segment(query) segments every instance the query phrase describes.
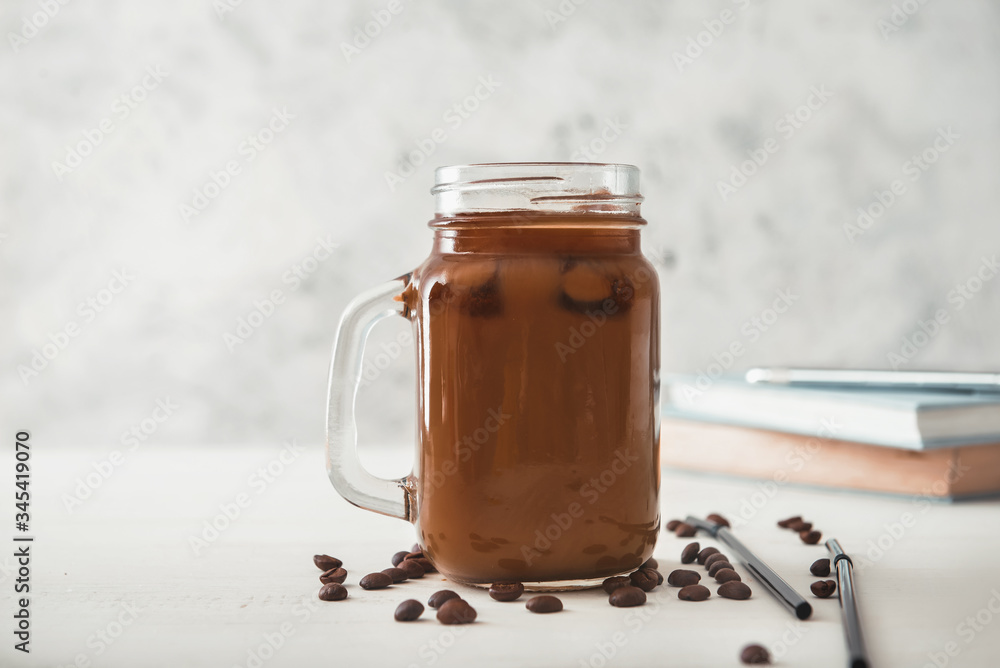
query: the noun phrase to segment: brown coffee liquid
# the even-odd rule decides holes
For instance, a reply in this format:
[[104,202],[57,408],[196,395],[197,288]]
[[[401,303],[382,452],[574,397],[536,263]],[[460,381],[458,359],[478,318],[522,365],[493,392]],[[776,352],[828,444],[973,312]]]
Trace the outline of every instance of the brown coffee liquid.
[[633,569],[652,554],[659,527],[659,456],[657,431],[659,348],[659,300],[656,273],[639,251],[639,230],[602,227],[600,218],[550,215],[545,226],[516,227],[516,219],[480,214],[471,229],[438,228],[433,255],[414,273],[413,284],[420,298],[412,300],[418,351],[420,454],[415,472],[417,524],[423,549],[442,573],[458,581],[482,583],[509,580],[532,582],[599,578]]

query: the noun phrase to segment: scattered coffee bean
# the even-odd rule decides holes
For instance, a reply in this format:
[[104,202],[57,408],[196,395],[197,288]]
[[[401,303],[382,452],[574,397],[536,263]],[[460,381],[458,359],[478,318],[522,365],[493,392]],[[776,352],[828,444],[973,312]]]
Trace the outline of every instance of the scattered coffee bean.
[[526,602],[526,607],[529,611],[540,614],[558,612],[563,609],[563,603],[559,598],[549,595],[542,595],[533,597]]
[[524,590],[523,584],[519,582],[511,583],[493,583],[489,590],[490,597],[498,601],[507,602],[516,600],[523,594]]
[[658,569],[658,563],[656,559],[652,557],[648,559],[641,565],[640,565],[639,569],[651,569],[655,570]]
[[789,529],[796,532],[807,532],[811,530],[814,524],[802,521],[798,521],[789,525]]
[[471,623],[476,619],[477,613],[467,602],[460,598],[455,598],[445,602],[439,607],[436,615],[439,622],[446,625]]
[[814,545],[820,542],[822,537],[822,533],[814,530],[812,531],[803,532],[799,534],[801,540],[805,543],[810,545]]
[[423,550],[415,550],[409,553],[404,556],[404,560],[422,558],[426,557],[422,551]]
[[819,598],[829,598],[836,590],[837,586],[835,581],[832,580],[816,581],[810,587],[812,593]]
[[709,598],[711,594],[709,589],[703,585],[696,584],[686,586],[680,589],[678,593],[679,600],[694,601],[703,601]]
[[692,570],[677,569],[673,571],[668,575],[667,582],[670,586],[683,587],[699,583],[701,578],[700,574]]
[[430,573],[437,572],[437,570],[429,559],[423,557],[417,558],[411,560],[421,565],[424,569],[425,573]]
[[722,584],[717,591],[718,595],[722,597],[737,600],[745,600],[750,598],[752,592],[749,586],[739,581],[730,581]]
[[428,602],[429,607],[434,608],[438,608],[448,601],[456,598],[460,598],[460,595],[454,591],[445,589],[435,592],[429,597]]
[[341,584],[345,581],[348,574],[346,570],[341,567],[331,569],[321,574],[319,579],[321,583],[326,584],[334,583]]
[[348,595],[348,591],[342,584],[334,583],[329,583],[321,587],[318,594],[319,600],[326,601],[337,601],[345,599]]
[[693,563],[698,556],[700,549],[700,545],[698,542],[694,542],[687,545],[683,550],[681,554],[681,563],[686,564]]
[[709,557],[715,554],[719,554],[719,550],[714,547],[708,547],[701,550],[697,556],[697,562],[702,565],[704,565]]
[[313,558],[314,564],[323,572],[341,567],[344,563],[340,560],[326,555],[315,555]]
[[745,647],[742,651],[740,657],[741,662],[748,665],[763,664],[770,664],[770,655],[767,649],[758,644],[752,644]]
[[394,567],[398,567],[400,563],[404,560],[408,552],[404,551],[401,551],[394,554],[391,559],[391,562]]
[[714,577],[718,583],[724,583],[734,581],[741,582],[741,577],[734,569],[728,568],[722,568],[715,573]]
[[671,532],[675,531],[677,527],[681,524],[682,521],[674,519],[667,522],[666,526],[666,530]]
[[359,585],[366,590],[372,590],[381,589],[390,586],[393,582],[390,576],[381,572],[377,572],[375,573],[371,573],[361,578]]
[[393,583],[399,583],[405,581],[407,578],[406,572],[399,568],[392,567],[382,570],[381,572],[387,575],[391,578]]
[[619,607],[632,607],[642,605],[646,602],[646,594],[643,590],[633,586],[624,586],[616,589],[612,592],[609,598],[609,602],[612,606]]
[[682,522],[675,528],[674,532],[677,537],[686,538],[694,537],[697,531],[695,527],[686,523]]
[[723,516],[716,513],[712,513],[707,516],[707,520],[708,520],[722,526],[727,527],[731,527],[730,522]]
[[715,563],[721,561],[728,562],[728,558],[724,555],[718,552],[710,555],[705,559],[704,566],[709,569]]
[[606,593],[610,594],[615,590],[621,587],[631,585],[631,581],[629,577],[625,576],[616,576],[605,579],[602,585]]
[[810,573],[821,578],[829,575],[831,571],[831,564],[829,559],[823,558],[815,561],[810,567]]
[[395,620],[401,622],[407,622],[416,620],[420,617],[424,610],[424,606],[418,601],[413,599],[402,601],[396,609],[394,615]]
[[656,575],[657,579],[657,585],[662,585],[664,581],[664,577],[659,570],[651,569],[644,569],[649,570]]
[[801,522],[803,518],[800,516],[794,516],[787,519],[783,520],[777,522],[777,525],[782,528],[788,528],[792,523]]
[[425,573],[424,567],[420,564],[413,560],[405,560],[400,563],[398,567],[405,572],[408,578],[411,579],[423,578]]
[[727,569],[734,569],[733,565],[727,561],[723,560],[719,560],[712,563],[711,567],[709,567],[708,572],[709,576],[715,577],[720,570]]
[[642,569],[634,572],[630,574],[629,578],[632,585],[641,589],[646,592],[652,591],[658,584],[658,579],[655,571],[648,569]]

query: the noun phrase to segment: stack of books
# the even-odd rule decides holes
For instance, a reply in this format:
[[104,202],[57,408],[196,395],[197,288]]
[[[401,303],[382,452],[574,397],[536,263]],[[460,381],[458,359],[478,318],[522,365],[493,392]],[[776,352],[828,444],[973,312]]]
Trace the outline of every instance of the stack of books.
[[827,388],[755,384],[739,378],[722,378],[707,382],[704,377],[666,376],[661,427],[661,454],[667,467],[767,479],[773,481],[951,499],[1000,494],[1000,394],[921,389]]

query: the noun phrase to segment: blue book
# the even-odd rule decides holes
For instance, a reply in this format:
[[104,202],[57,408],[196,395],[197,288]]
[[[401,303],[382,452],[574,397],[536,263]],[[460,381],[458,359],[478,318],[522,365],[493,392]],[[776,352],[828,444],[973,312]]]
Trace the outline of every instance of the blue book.
[[704,376],[666,375],[662,406],[664,417],[669,417],[755,428],[919,451],[924,451],[964,445],[1000,443],[1000,394],[918,389],[894,390],[857,387],[825,388],[747,383],[743,378],[722,377],[711,381]]

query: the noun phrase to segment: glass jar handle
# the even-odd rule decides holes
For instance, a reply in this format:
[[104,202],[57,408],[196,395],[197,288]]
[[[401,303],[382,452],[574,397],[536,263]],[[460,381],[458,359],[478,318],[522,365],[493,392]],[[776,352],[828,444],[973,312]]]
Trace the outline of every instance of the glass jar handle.
[[349,502],[359,507],[402,519],[411,520],[408,477],[392,480],[376,477],[364,469],[358,457],[357,448],[357,429],[355,417],[355,402],[362,375],[362,362],[365,343],[372,328],[377,322],[393,314],[405,315],[407,310],[402,296],[411,278],[409,274],[362,293],[349,303],[340,321],[334,345],[329,379],[326,436],[326,466],[329,479],[337,491]]

